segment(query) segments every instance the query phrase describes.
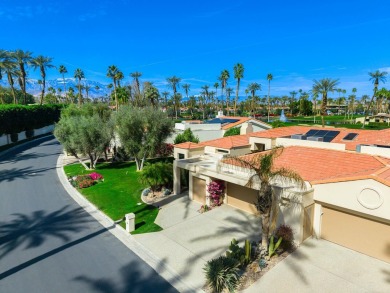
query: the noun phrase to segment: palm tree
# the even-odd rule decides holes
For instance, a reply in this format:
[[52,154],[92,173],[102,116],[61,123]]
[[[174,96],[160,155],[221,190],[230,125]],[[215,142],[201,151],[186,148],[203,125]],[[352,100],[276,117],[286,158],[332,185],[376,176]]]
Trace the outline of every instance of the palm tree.
[[120,88],[121,86],[120,81],[124,79],[124,75],[123,72],[119,71],[118,71],[116,75],[116,79],[118,83],[118,87]]
[[312,91],[313,95],[314,94],[322,95],[321,112],[322,127],[325,127],[324,118],[326,114],[328,98],[327,99],[328,92],[332,92],[336,90],[336,86],[339,84],[338,79],[335,79],[325,78],[318,81],[314,79],[314,83]]
[[81,79],[85,78],[84,73],[81,69],[77,68],[74,73],[74,79],[75,77],[78,81],[78,103],[80,107],[82,103],[81,86]]
[[163,96],[164,100],[164,105],[167,109],[167,102],[169,94],[169,92],[165,91],[160,94]]
[[63,80],[64,92],[66,98],[66,93],[67,93],[66,89],[65,74],[68,73],[67,69],[64,65],[60,65],[58,71],[59,69],[59,72],[62,76]]
[[290,113],[292,116],[293,104],[294,100],[295,102],[295,97],[298,93],[295,91],[291,91],[293,92],[290,92],[291,98],[290,109]]
[[268,87],[268,95],[267,99],[268,109],[267,111],[268,115],[267,113],[268,118],[268,122],[270,122],[270,83],[273,79],[273,76],[270,72],[268,75],[267,73]]
[[187,101],[188,99],[188,94],[190,90],[190,84],[183,84],[182,87],[184,90],[186,95]]
[[2,79],[2,72],[5,72],[7,76],[7,79],[11,89],[14,104],[17,104],[17,98],[14,86],[14,78],[16,75],[16,68],[17,66],[15,62],[14,62],[10,59],[11,55],[10,52],[1,49],[0,54],[0,79]]
[[234,89],[229,87],[225,89],[226,95],[226,99],[227,111],[227,115],[229,115],[229,111],[230,97],[234,90]]
[[118,68],[114,65],[111,65],[110,67],[109,65],[106,76],[112,79],[113,81],[114,93],[115,101],[116,111],[118,111],[119,105],[119,103],[117,97],[117,90],[116,92],[118,74],[120,72]]
[[135,93],[138,94],[140,93],[140,85],[139,78],[143,75],[141,74],[143,73],[135,71],[137,72],[130,73],[130,75],[134,80],[134,82],[136,86]]
[[374,86],[374,92],[370,102],[368,106],[367,111],[365,111],[365,116],[362,128],[364,128],[366,122],[367,116],[372,104],[377,92],[377,89],[380,81],[381,82],[385,83],[386,82],[386,78],[387,72],[381,72],[378,70],[374,72],[369,72],[370,80],[373,82]]
[[[177,89],[180,88],[180,84],[181,78],[174,76],[173,76],[166,79],[168,83],[168,87],[172,89],[173,91],[173,100],[175,101],[180,100],[178,99],[182,97],[176,97],[177,93]],[[174,103],[176,110],[176,120],[177,118],[177,104],[176,102]]]
[[247,88],[248,93],[251,93],[252,102],[251,103],[251,109],[252,115],[255,114],[254,111],[255,105],[255,101],[256,91],[260,90],[261,92],[261,84],[254,82],[255,83],[250,83]]
[[27,74],[25,68],[25,66],[29,64],[29,63],[32,58],[32,52],[19,50],[15,50],[17,51],[12,52],[12,57],[16,62],[19,66],[19,83],[21,87],[22,92],[24,96],[24,100],[23,103],[26,104],[27,95],[26,88],[26,78]]
[[274,194],[271,181],[280,180],[286,183],[292,183],[297,184],[300,188],[305,189],[305,182],[299,174],[292,170],[283,167],[279,168],[275,168],[274,164],[276,158],[282,154],[284,148],[275,148],[269,151],[257,154],[246,159],[245,158],[233,157],[226,159],[229,163],[230,159],[234,165],[234,161],[241,167],[249,169],[252,172],[246,185],[250,188],[260,185],[257,195],[256,202],[256,208],[260,214],[262,219],[262,247],[266,249],[268,246],[269,233],[275,228],[278,218],[278,208],[279,210],[277,195]]
[[218,94],[217,96],[219,84],[218,82],[215,82],[213,87],[216,89],[216,96],[218,100]]
[[[222,98],[223,100],[223,92],[227,85],[227,82],[230,77],[230,75],[228,71],[228,70],[224,69],[226,70],[223,70],[218,78],[218,79],[221,83]],[[223,108],[222,109],[223,111]]]
[[236,116],[236,111],[238,99],[239,94],[240,82],[241,80],[244,76],[244,68],[243,64],[239,63],[237,63],[234,67],[234,77],[237,81],[235,97],[234,106],[234,116]]
[[43,98],[45,93],[46,81],[46,71],[49,67],[50,68],[56,67],[52,64],[51,65],[52,59],[51,57],[45,57],[41,55],[39,55],[31,60],[31,64],[35,70],[36,69],[39,68],[42,79],[42,88],[40,102],[41,106],[43,103]]

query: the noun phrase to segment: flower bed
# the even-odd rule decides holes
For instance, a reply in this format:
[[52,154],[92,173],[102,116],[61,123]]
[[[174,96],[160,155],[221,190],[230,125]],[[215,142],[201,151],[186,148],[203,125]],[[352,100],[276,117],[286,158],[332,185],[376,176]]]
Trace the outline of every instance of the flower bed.
[[73,177],[68,178],[69,181],[74,187],[82,189],[85,188],[92,186],[98,182],[100,182],[104,181],[104,179],[102,175],[98,173],[94,172],[93,173],[84,175],[73,176]]

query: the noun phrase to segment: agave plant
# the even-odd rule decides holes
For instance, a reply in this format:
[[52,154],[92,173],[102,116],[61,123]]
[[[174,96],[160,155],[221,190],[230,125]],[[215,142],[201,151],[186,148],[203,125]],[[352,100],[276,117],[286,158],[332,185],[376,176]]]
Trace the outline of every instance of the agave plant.
[[213,259],[207,262],[204,268],[205,273],[208,286],[214,291],[218,293],[226,289],[230,292],[234,292],[237,287],[239,280],[239,274],[238,263],[235,259],[224,256],[220,256],[219,258]]

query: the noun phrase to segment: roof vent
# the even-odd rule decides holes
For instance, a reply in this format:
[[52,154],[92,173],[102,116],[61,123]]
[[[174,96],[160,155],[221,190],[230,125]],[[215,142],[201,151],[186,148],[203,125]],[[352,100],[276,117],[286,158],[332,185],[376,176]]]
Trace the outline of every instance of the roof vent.
[[324,138],[322,137],[311,136],[306,138],[308,139],[306,140],[312,141],[316,141],[323,142]]
[[296,135],[291,135],[291,139],[307,140],[305,139],[307,139],[306,135],[300,134],[294,134]]

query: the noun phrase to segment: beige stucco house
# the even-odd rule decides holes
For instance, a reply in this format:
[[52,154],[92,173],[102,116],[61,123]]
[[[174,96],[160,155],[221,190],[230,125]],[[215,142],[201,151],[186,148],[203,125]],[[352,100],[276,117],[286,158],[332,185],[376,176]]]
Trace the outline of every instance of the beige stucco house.
[[[197,144],[186,143],[175,145],[174,171],[175,177],[174,188],[177,193],[183,189],[183,184],[187,184],[190,198],[204,204],[208,203],[207,185],[214,180],[223,180],[225,184],[224,203],[250,213],[256,213],[254,202],[259,185],[250,188],[246,186],[251,170],[241,168],[228,163],[224,158],[228,155],[239,156],[244,159],[252,159],[277,146],[284,146],[282,153],[275,161],[275,167],[287,167],[299,173],[305,181],[306,188],[300,188],[291,184],[287,184],[282,180],[275,180],[272,185],[280,201],[279,223],[286,223],[294,229],[296,242],[299,243],[312,236],[322,238],[390,263],[390,129],[379,131],[305,127],[296,126],[279,128],[237,136],[223,138]],[[182,176],[187,178],[187,183],[183,183]]]

